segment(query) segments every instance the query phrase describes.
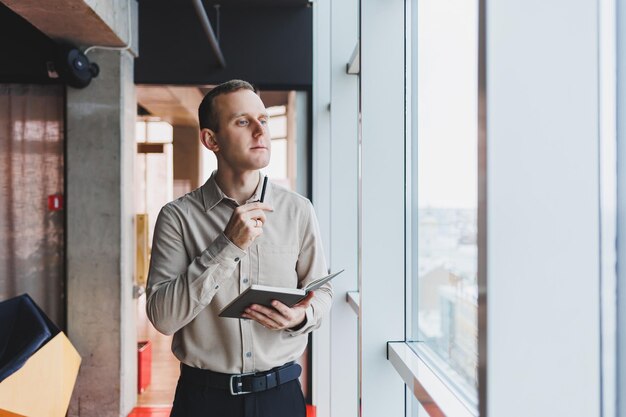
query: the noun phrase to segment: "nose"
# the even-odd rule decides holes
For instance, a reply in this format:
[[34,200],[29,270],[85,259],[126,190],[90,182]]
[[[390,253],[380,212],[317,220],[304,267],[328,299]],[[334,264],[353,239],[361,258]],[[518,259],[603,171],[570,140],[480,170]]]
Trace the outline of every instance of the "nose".
[[267,126],[262,124],[261,121],[257,120],[254,120],[254,129],[253,134],[255,137],[258,136],[265,134],[267,130]]

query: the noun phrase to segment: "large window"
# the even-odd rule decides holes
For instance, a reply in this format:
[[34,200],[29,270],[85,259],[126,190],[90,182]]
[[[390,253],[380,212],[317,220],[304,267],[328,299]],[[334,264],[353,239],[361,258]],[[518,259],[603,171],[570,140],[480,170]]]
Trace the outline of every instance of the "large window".
[[407,165],[407,181],[410,187],[407,209],[411,227],[408,257],[411,261],[409,278],[412,289],[409,338],[415,341],[411,346],[422,360],[428,363],[457,395],[475,408],[477,403],[478,325],[477,315],[478,307],[478,186],[478,0],[413,0],[410,9],[410,38],[407,53],[410,58],[410,85],[407,92],[410,109],[407,116],[411,132]]

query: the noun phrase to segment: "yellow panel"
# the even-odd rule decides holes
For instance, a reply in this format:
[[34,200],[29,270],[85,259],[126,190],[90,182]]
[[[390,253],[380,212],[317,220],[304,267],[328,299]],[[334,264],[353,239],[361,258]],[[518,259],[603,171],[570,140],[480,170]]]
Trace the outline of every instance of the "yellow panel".
[[64,333],[59,333],[29,358],[23,367],[0,383],[0,407],[3,413],[9,412],[14,414],[0,414],[0,416],[23,415],[30,417],[65,417],[80,365],[81,358]]
[[149,249],[148,251],[149,244],[148,229],[149,227],[147,214],[136,214],[136,244],[137,248],[136,253],[136,285],[145,287],[147,283],[147,279],[149,264]]

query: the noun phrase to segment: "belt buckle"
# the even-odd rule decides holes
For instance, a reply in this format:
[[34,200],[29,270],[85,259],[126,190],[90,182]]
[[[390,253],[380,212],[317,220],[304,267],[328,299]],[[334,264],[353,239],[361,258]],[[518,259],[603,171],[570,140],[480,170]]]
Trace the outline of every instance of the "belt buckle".
[[[252,393],[252,391],[245,391],[241,390],[242,388],[243,383],[242,378],[246,376],[253,375],[256,373],[254,372],[249,372],[251,373],[235,374],[231,375],[230,377],[229,384],[230,394],[234,396]],[[237,391],[235,391],[233,386],[233,382],[235,378],[239,378],[239,381],[237,383]]]

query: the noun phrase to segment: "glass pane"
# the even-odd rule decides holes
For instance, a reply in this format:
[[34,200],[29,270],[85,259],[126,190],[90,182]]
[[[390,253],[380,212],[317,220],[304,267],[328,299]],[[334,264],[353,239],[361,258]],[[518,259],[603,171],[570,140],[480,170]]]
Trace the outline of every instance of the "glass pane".
[[287,174],[287,139],[274,139],[272,143],[271,157],[269,165],[263,170],[272,180],[288,187]]
[[269,120],[269,129],[272,139],[285,138],[287,137],[287,115],[280,115],[278,116],[272,116]]
[[275,106],[267,107],[267,111],[271,118],[272,117],[286,114],[286,106],[282,105],[283,106]]
[[476,396],[477,374],[477,183],[478,4],[477,0],[417,0],[413,47],[413,102],[412,117],[414,154],[412,163],[414,192],[418,199],[413,198],[412,219],[416,228],[413,244],[413,257],[417,256],[417,264],[413,275],[417,281],[417,292],[413,301],[417,303],[417,333],[413,338],[425,342],[418,344],[430,352],[433,361],[450,382],[471,395]]
[[146,142],[146,122],[144,121],[137,121],[136,123],[135,136],[136,142],[141,143]]
[[147,121],[146,124],[146,141],[150,143],[172,143],[173,137],[173,126],[167,122],[161,121]]

